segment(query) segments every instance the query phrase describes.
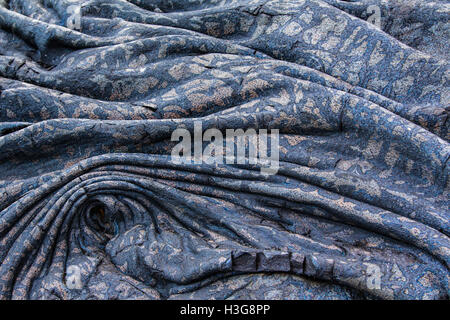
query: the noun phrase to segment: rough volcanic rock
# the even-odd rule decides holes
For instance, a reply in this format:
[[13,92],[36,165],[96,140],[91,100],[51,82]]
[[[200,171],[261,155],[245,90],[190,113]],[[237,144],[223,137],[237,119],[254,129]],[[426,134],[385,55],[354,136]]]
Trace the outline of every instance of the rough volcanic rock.
[[[290,299],[448,299],[450,274],[449,193],[449,7],[449,1],[370,0],[352,1],[324,0],[104,0],[0,0],[0,299],[180,299],[229,298]],[[258,164],[173,163],[171,152],[178,141],[171,141],[172,132],[179,127],[194,133],[195,121],[201,121],[203,129],[279,130],[279,168],[276,174],[264,174]]]

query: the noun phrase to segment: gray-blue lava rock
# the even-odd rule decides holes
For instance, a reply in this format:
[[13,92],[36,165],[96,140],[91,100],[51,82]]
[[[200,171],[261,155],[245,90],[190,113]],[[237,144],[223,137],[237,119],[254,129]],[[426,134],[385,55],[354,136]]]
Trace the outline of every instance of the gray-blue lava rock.
[[[350,1],[326,0],[112,0],[108,1],[46,0],[0,0],[0,299],[318,299],[448,299],[450,274],[449,200],[449,33],[449,1],[372,0]],[[206,129],[279,130],[279,168],[276,174],[264,174],[258,164],[173,163],[172,149],[179,142],[170,140],[175,129],[184,128],[193,134],[196,120]]]

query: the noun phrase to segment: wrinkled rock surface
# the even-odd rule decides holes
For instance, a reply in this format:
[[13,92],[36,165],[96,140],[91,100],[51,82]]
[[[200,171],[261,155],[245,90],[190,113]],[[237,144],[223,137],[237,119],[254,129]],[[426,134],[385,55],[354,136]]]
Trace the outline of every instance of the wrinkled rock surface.
[[[352,1],[324,0],[113,0],[109,1],[49,0],[0,0],[0,299],[449,299],[449,196],[449,1],[370,0]],[[203,129],[280,129],[280,168],[275,175],[262,174],[258,165],[173,163],[171,133],[179,126],[193,132],[195,120],[202,120]],[[80,25],[73,27],[74,7],[80,10]],[[378,27],[373,23],[373,6],[379,9]]]

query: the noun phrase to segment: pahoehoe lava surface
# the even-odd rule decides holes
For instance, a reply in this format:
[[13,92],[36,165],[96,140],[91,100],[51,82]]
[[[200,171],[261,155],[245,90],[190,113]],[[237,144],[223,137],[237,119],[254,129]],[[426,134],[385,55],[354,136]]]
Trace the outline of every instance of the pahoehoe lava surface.
[[[0,0],[0,299],[240,299],[448,299],[450,274],[449,203],[449,21],[449,1],[370,0],[352,1],[326,0],[113,0],[109,1],[47,0]],[[194,121],[202,121],[203,129],[280,129],[280,168],[275,175],[262,174],[257,165],[174,164],[171,160],[171,133],[179,126],[194,131]],[[380,12],[380,29],[368,22],[374,5]],[[80,8],[80,25],[72,28],[74,7]]]

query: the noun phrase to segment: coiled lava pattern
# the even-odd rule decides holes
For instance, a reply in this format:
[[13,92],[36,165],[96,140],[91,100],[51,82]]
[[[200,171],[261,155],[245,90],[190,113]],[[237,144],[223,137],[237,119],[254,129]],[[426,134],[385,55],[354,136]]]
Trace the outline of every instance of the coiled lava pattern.
[[[369,0],[169,0],[0,0],[0,299],[432,299],[448,299],[450,274],[449,197],[449,21],[449,1]],[[170,136],[179,127],[194,133],[196,120],[206,129],[279,129],[279,170],[273,176],[262,173],[258,164],[173,163],[171,151],[177,143]],[[372,24],[370,7],[379,9],[379,26]]]

